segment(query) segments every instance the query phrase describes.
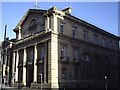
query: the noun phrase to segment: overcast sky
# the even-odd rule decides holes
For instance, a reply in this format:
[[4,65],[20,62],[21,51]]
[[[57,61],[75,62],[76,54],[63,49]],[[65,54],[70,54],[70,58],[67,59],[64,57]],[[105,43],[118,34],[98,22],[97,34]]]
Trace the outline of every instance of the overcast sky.
[[[81,19],[90,23],[115,35],[118,35],[118,2],[65,2],[38,2],[39,9],[46,9],[46,10],[52,7],[53,6],[57,7],[58,9],[62,9],[67,7],[71,7],[72,9],[72,15],[73,15]],[[4,32],[4,27],[7,23],[7,37],[14,38],[15,38],[15,32],[14,34],[13,30],[20,20],[25,13],[30,9],[34,8],[35,2],[2,2],[2,18],[0,18],[2,24],[2,28],[0,32],[0,41],[3,40]],[[0,5],[1,7],[1,2]]]

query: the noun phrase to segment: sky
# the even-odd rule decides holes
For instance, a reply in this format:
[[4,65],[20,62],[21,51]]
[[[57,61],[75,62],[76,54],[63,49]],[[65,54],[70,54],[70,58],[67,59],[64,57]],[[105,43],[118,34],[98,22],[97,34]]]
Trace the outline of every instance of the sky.
[[[58,8],[59,9],[63,9],[67,7],[71,7],[72,9],[72,15],[73,15],[87,22],[107,31],[115,35],[118,35],[118,2],[38,2],[39,9],[44,9],[46,10],[54,6]],[[1,14],[0,19],[0,27],[3,27],[0,30],[0,41],[2,41],[4,36],[4,33],[5,25],[7,25],[7,37],[9,37],[11,39],[16,37],[14,32],[13,31],[13,30],[18,23],[26,12],[30,9],[34,9],[35,3],[36,2],[4,2],[0,3]],[[2,19],[1,17],[2,15]]]

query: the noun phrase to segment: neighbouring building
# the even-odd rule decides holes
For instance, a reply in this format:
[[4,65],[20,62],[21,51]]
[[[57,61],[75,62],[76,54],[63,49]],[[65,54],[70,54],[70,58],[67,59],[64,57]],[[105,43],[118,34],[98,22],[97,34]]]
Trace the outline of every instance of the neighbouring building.
[[2,87],[3,86],[7,85],[7,87],[10,83],[10,80],[9,79],[11,78],[10,74],[11,76],[10,71],[11,73],[11,69],[10,66],[13,65],[9,63],[13,61],[11,61],[12,59],[11,55],[12,57],[12,46],[14,41],[15,43],[15,39],[8,40],[10,39],[8,38],[9,37],[5,38],[5,40],[0,43],[0,83],[2,86],[0,86],[1,89]]
[[2,51],[3,53],[2,44],[2,40],[0,43],[0,87],[1,89],[2,81]]
[[29,9],[17,25],[13,31],[16,33],[16,41],[12,47],[12,55],[11,60],[9,63],[9,68],[12,70],[9,72],[10,76],[10,85],[15,86],[19,86],[35,88],[49,88],[59,88],[63,89],[72,88],[105,88],[107,83],[107,88],[118,88],[118,61],[120,56],[119,45],[119,38],[116,36],[99,28],[80,19],[76,17],[71,14],[71,8],[66,8],[62,10],[57,9],[55,6],[47,10],[35,9]]

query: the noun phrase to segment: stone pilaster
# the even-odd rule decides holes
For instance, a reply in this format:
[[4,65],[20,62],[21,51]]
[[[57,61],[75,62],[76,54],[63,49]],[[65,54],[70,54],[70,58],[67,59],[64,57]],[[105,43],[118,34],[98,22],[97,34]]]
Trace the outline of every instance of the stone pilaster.
[[14,72],[15,68],[15,52],[13,52],[12,56],[13,54],[12,59],[12,74],[11,83],[13,84],[14,83],[15,75],[15,70]]
[[27,86],[26,85],[26,66],[25,68],[26,62],[26,57],[27,59],[26,54],[26,48],[24,48],[24,52],[23,63],[23,85]]
[[19,25],[18,32],[18,40],[22,39],[21,38],[21,27]]
[[[52,32],[51,37],[51,88],[58,88],[58,35],[57,34],[53,34]],[[52,30],[53,28],[53,32],[56,33],[57,33],[57,18],[55,14],[53,14],[53,25],[54,23]]]

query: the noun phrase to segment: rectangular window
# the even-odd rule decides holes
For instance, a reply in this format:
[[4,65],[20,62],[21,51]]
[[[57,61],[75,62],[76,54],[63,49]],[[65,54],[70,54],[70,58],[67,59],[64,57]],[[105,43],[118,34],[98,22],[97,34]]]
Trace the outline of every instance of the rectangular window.
[[44,61],[45,52],[44,48],[45,49],[43,45],[40,49],[40,60],[43,61]]
[[27,47],[27,56],[28,60],[27,58],[28,62],[33,63],[34,59],[34,48],[33,47],[29,47],[28,49]]
[[98,44],[98,35],[96,34],[94,34],[94,40],[95,44]]
[[113,48],[113,41],[110,40],[110,48]]
[[115,50],[118,50],[118,45],[116,41],[113,47]]
[[73,50],[73,59],[76,63],[78,60],[78,50],[79,49],[75,48]]
[[62,79],[66,79],[66,68],[64,67],[62,67],[62,73],[61,77],[62,75]]
[[106,43],[106,39],[104,38],[102,38],[102,46],[104,46],[105,48]]
[[66,47],[65,46],[61,46],[61,60],[64,60],[62,61],[66,60]]
[[84,42],[85,40],[87,43],[88,39],[88,33],[89,32],[85,31],[83,33]]
[[60,33],[63,34],[64,32],[64,25],[62,24],[60,24]]
[[72,30],[72,34],[75,39],[77,36],[77,27],[74,27],[73,25]]
[[33,64],[34,55],[32,50],[30,53],[30,62],[32,62]]

